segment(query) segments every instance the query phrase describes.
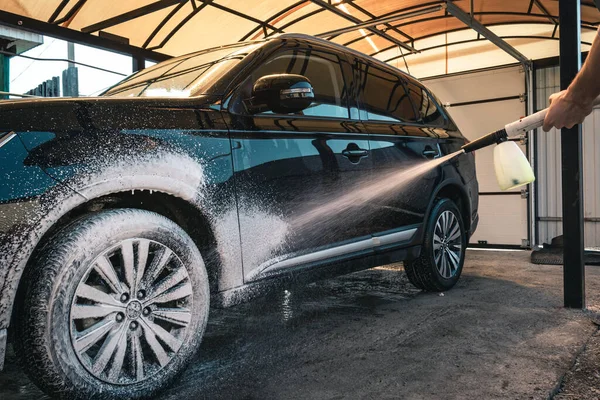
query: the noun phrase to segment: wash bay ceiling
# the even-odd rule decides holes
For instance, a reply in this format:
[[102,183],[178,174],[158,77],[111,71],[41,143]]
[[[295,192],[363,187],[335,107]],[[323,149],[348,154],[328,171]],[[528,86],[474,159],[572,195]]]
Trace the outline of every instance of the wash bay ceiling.
[[[431,73],[452,72],[465,56],[480,55],[481,60],[475,62],[476,66],[494,62],[507,63],[516,61],[471,28],[468,23],[449,12],[447,1],[397,0],[124,0],[1,0],[0,9],[4,16],[14,14],[42,22],[39,26],[56,26],[172,56],[239,41],[258,40],[281,33],[302,33],[316,35],[368,54],[402,68],[425,68]],[[451,2],[472,20],[486,27],[529,58],[540,58],[558,54],[558,0],[455,0]],[[587,51],[600,21],[600,13],[592,0],[581,0],[582,49]],[[473,65],[473,57],[469,57],[468,65]]]

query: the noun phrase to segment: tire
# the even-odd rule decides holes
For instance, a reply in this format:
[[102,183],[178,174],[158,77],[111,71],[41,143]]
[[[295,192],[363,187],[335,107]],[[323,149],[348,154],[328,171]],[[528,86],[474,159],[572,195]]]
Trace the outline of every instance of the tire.
[[26,287],[21,295],[17,315],[15,349],[20,362],[31,379],[49,395],[70,399],[114,399],[151,397],[171,382],[185,367],[199,347],[207,322],[209,307],[209,286],[203,259],[191,238],[174,222],[156,213],[134,209],[118,209],[87,216],[65,227],[49,240],[24,275]]
[[[437,202],[432,211],[429,219],[426,223],[424,239],[420,256],[416,259],[404,263],[407,276],[410,282],[418,288],[427,291],[441,292],[451,289],[459,280],[463,266],[467,241],[467,237],[460,211],[454,202],[448,199],[442,199]],[[443,225],[446,219],[448,225]]]
[[531,254],[531,263],[535,264],[546,265],[564,265],[563,256],[563,249],[559,248],[553,248],[551,249],[544,249],[533,251]]

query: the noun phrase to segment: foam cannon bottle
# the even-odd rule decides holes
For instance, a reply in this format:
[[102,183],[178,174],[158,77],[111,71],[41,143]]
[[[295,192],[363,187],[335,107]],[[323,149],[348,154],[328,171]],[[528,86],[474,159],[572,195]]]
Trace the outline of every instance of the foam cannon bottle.
[[[541,127],[547,113],[548,109],[545,109],[538,112],[508,124],[502,129],[488,134],[463,146],[462,149],[465,153],[471,152],[497,143],[497,145],[494,150],[494,164],[496,176],[499,186],[503,191],[511,189],[533,182],[535,177],[531,167],[525,156],[515,142],[509,140],[509,137],[515,136],[526,133],[531,130]],[[594,100],[594,106],[600,105],[600,96]]]

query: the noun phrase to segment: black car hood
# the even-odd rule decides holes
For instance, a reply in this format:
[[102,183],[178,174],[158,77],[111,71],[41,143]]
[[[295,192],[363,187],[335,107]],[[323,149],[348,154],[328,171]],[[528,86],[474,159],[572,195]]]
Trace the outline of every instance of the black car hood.
[[178,110],[195,110],[199,112],[183,113],[190,118],[201,118],[200,111],[209,109],[214,110],[220,110],[220,98],[216,96],[201,96],[192,98],[116,98],[108,97],[37,99],[14,100],[0,101],[0,132],[7,131],[49,131],[54,132],[85,131],[111,131],[117,129],[171,129],[193,121],[180,121],[182,113],[172,112]]

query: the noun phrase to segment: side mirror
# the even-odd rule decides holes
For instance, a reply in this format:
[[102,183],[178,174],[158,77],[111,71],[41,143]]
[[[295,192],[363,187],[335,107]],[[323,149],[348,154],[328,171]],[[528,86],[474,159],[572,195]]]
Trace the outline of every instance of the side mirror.
[[303,110],[310,106],[314,99],[314,90],[309,80],[305,77],[301,75],[289,74],[275,74],[261,77],[255,82],[252,92],[252,103],[255,109],[260,110],[269,110],[279,114],[295,113]]

